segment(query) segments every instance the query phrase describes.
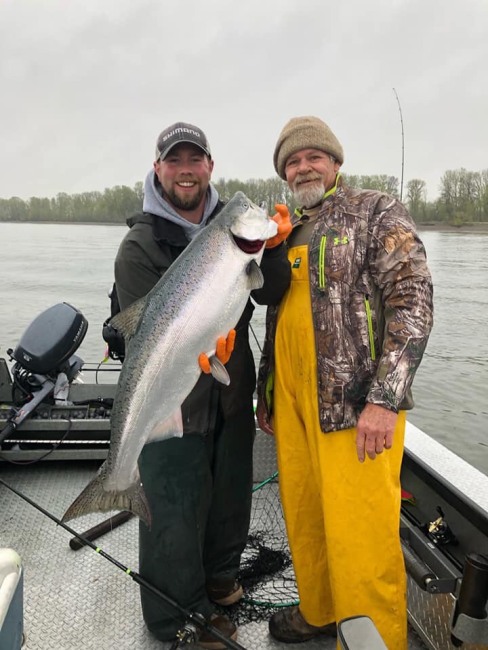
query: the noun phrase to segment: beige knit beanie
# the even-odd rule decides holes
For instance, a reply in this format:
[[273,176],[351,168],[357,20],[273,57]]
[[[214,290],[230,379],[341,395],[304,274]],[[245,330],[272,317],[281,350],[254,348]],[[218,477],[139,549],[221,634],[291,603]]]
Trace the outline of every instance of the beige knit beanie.
[[294,153],[302,149],[311,148],[320,149],[331,155],[342,165],[344,161],[343,148],[327,124],[317,117],[312,116],[294,117],[285,125],[280,134],[275,149],[273,159],[275,170],[282,179],[286,180],[285,169],[286,160]]

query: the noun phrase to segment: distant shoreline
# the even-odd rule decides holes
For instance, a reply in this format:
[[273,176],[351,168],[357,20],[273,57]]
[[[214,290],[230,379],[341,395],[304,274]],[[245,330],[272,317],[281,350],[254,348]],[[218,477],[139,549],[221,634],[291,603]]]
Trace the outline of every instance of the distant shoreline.
[[481,222],[466,224],[459,226],[455,226],[441,222],[434,222],[430,223],[421,223],[417,224],[418,231],[430,231],[447,232],[469,234],[488,234],[488,222]]
[[[488,222],[467,223],[460,226],[456,226],[443,222],[432,222],[428,223],[418,223],[417,227],[419,231],[432,231],[471,234],[488,234]],[[0,219],[0,223],[21,224],[34,224],[57,225],[80,225],[85,226],[89,225],[112,226],[125,226],[126,222],[102,222],[80,221],[8,221]]]

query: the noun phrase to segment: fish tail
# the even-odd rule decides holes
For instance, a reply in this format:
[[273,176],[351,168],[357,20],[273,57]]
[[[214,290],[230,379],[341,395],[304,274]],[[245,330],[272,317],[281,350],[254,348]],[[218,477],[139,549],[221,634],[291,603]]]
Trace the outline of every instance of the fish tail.
[[140,481],[131,485],[125,490],[121,491],[112,490],[108,491],[103,488],[104,477],[98,474],[84,489],[68,508],[61,519],[63,523],[90,513],[99,512],[105,512],[114,510],[129,511],[141,519],[150,529],[151,523],[151,514],[145,493]]

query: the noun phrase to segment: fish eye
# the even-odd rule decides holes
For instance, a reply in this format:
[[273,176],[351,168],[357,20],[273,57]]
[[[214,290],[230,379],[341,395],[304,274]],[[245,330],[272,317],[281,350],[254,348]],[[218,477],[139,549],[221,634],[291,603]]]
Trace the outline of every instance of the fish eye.
[[243,202],[242,207],[247,210],[248,208],[249,210],[250,205],[249,207],[249,203],[245,202]]

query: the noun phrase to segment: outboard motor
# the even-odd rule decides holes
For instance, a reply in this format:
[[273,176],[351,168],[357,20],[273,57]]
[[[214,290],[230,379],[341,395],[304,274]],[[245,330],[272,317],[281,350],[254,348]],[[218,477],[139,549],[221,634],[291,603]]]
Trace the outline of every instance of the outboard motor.
[[6,352],[15,363],[12,369],[13,383],[13,398],[14,406],[5,426],[0,433],[0,443],[12,433],[36,408],[41,402],[53,396],[54,400],[60,402],[66,401],[69,385],[80,371],[84,361],[74,353],[82,343],[88,328],[88,322],[80,311],[71,305],[63,302],[55,305],[42,312],[27,328],[15,350],[10,349]]

